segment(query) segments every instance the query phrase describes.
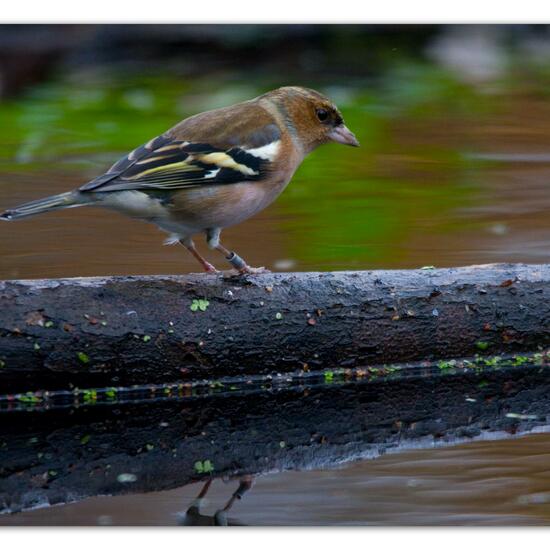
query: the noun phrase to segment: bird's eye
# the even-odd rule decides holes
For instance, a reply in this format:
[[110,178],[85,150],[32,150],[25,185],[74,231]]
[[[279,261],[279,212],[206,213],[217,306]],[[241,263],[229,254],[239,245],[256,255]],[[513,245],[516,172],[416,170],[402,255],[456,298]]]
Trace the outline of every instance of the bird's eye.
[[316,113],[319,120],[322,122],[326,121],[329,115],[328,111],[324,109],[317,109]]

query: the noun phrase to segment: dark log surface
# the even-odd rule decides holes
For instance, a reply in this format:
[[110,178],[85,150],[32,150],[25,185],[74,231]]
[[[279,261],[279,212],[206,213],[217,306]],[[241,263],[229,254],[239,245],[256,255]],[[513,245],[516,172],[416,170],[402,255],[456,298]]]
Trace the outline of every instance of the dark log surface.
[[316,273],[278,273],[244,277],[207,275],[82,278],[51,280],[0,281],[0,394],[41,389],[61,389],[168,382],[293,371],[306,367],[311,370],[463,356],[533,350],[550,342],[550,265],[500,265],[441,269]]

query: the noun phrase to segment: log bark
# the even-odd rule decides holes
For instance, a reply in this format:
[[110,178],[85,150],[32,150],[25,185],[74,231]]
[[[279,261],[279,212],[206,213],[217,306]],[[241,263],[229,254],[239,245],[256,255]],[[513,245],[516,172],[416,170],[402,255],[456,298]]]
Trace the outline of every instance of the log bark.
[[48,280],[17,280],[0,282],[0,393],[79,387],[122,386],[231,377],[242,378],[252,375],[338,367],[351,367],[398,362],[533,350],[550,344],[550,265],[501,265],[440,269],[320,273],[279,273],[241,277],[210,275],[83,278]]

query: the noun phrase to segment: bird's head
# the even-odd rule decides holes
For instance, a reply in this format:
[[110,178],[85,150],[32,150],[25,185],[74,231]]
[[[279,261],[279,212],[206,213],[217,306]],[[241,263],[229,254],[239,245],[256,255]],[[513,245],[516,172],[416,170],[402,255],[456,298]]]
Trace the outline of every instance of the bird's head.
[[264,95],[275,103],[286,121],[289,131],[297,137],[306,153],[311,151],[323,143],[334,142],[357,147],[359,143],[354,134],[346,127],[342,115],[335,104],[326,97],[318,92],[309,88],[290,86],[276,89]]

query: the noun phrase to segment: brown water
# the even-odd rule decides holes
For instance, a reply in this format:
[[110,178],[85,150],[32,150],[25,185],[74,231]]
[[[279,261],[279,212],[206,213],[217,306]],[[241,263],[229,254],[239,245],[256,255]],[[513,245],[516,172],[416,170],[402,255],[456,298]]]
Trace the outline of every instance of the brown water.
[[[497,262],[547,263],[550,247],[550,108],[544,79],[534,84],[525,79],[520,89],[513,81],[464,89],[462,85],[434,77],[425,82],[426,98],[404,104],[398,92],[399,84],[373,91],[359,86],[341,106],[347,121],[364,145],[358,150],[329,145],[309,156],[283,196],[260,215],[225,232],[225,242],[251,263],[277,270],[326,270],[450,266]],[[323,471],[293,472],[261,476],[244,499],[233,506],[229,517],[246,524],[524,525],[550,523],[550,435],[533,435],[511,440],[478,442],[455,447],[406,452]],[[2,109],[13,114],[0,137],[0,209],[50,194],[68,190],[99,174],[119,155],[160,132],[186,114],[223,102],[215,93],[200,100],[196,90],[156,87],[154,83],[136,83],[126,120],[110,102],[92,95],[103,83],[95,80],[49,88]],[[181,247],[161,247],[163,235],[153,227],[106,211],[82,208],[64,211],[17,223],[0,224],[0,278],[28,278],[117,274],[186,273],[198,267]],[[174,525],[201,488],[195,485],[161,493],[92,499],[79,503],[0,518],[0,524],[81,525],[111,524]],[[205,511],[211,514],[230,497],[236,483],[214,482]],[[66,88],[76,87],[82,102],[67,105]],[[251,90],[236,88],[233,99],[249,98]],[[129,90],[113,87],[115,100],[121,102]],[[224,268],[217,255],[205,250],[207,258]],[[153,108],[135,98],[153,98]],[[56,116],[45,121],[44,114],[55,109]]]

